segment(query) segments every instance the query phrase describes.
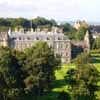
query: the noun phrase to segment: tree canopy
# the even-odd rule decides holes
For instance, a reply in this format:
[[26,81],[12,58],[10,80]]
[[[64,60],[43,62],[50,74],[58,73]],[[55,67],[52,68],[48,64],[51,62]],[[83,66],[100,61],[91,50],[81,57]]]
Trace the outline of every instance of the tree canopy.
[[0,30],[3,31],[4,31],[4,28],[7,30],[10,26],[13,30],[13,28],[18,27],[31,28],[31,27],[35,28],[41,26],[48,25],[53,26],[57,25],[56,21],[53,19],[48,20],[48,19],[42,17],[38,17],[34,19],[29,20],[31,19],[21,18],[0,18]]

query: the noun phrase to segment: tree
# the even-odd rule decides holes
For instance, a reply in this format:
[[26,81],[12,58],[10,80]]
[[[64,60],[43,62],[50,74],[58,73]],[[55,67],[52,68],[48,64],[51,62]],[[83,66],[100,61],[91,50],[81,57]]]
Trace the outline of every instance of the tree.
[[63,30],[63,32],[67,33],[66,32],[70,33],[76,30],[68,23],[64,23],[66,24],[61,24],[60,26]]
[[[80,99],[82,100],[86,99],[87,100],[95,100],[95,92],[99,89],[97,83],[99,80],[99,73],[95,67],[95,66],[88,64],[86,65],[85,63],[84,65],[80,65],[76,68],[72,70],[72,69],[67,72],[66,81],[68,83],[69,87],[69,89],[76,99],[73,100],[80,100],[79,98],[82,98]],[[81,99],[83,98],[85,99]]]
[[74,63],[77,65],[81,65],[90,63],[91,61],[91,57],[90,53],[83,53],[79,55],[78,55],[76,59],[74,59]]
[[52,81],[54,78],[54,72],[57,67],[59,63],[57,62],[55,57],[54,54],[54,53],[51,48],[50,49],[46,42],[39,41],[41,42],[36,42],[33,47],[26,50],[25,53],[27,58],[25,62],[26,62],[25,67],[23,67],[27,70],[28,74],[28,75],[25,80],[26,87],[33,92],[37,94],[35,95],[39,95],[45,91],[47,91],[51,89],[51,86],[50,85]]
[[0,99],[5,100],[5,99],[8,100],[8,98],[11,100],[15,100],[20,93],[23,94],[23,91],[22,91],[25,86],[23,83],[23,78],[24,80],[23,76],[23,72],[21,68],[22,68],[22,59],[20,59],[20,62],[18,58],[23,58],[20,56],[21,57],[17,57],[16,53],[11,50],[10,48],[6,47],[0,47],[0,80],[1,78],[0,83],[0,95],[2,95],[2,99],[1,97]]
[[64,92],[59,93],[58,98],[58,100],[71,100],[71,98],[69,94],[69,93],[62,91]]
[[86,54],[84,53],[80,55],[79,55],[75,61],[76,63],[76,68],[72,69],[69,69],[66,76],[65,75],[65,79],[69,87],[69,89],[72,94],[74,99],[72,100],[95,100],[96,94],[95,96],[95,92],[99,90],[99,86],[96,84],[98,83],[100,78],[98,77],[100,77],[99,74],[100,74],[99,72],[94,65],[90,64],[90,60],[91,62],[90,58],[91,58],[90,54]]
[[100,38],[98,38],[94,40],[92,49],[100,49]]
[[10,48],[6,47],[0,47],[0,76],[2,80],[0,82],[0,91],[4,96],[4,97],[9,95],[8,92],[9,91],[13,88],[15,87],[16,79],[15,78],[14,71],[14,67],[12,61],[12,57]]
[[53,26],[57,25],[56,21],[52,19],[50,20],[47,19],[42,17],[38,17],[32,20],[33,26],[40,27],[41,26],[48,25]]

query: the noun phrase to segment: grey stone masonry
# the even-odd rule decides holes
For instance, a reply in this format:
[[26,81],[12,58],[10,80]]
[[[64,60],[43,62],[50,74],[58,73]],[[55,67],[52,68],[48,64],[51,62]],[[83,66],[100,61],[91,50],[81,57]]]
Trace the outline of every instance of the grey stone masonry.
[[[69,63],[71,59],[71,45],[70,40],[62,33],[61,33],[53,32],[55,33],[51,32],[46,32],[48,33],[44,32],[26,32],[28,33],[13,32],[9,31],[7,37],[8,35],[8,38],[6,37],[8,39],[4,39],[4,41],[2,42],[9,44],[9,47],[13,48],[17,50],[21,50],[19,51],[26,49],[24,48],[28,48],[32,47],[33,44],[38,41],[44,41],[48,43],[49,47],[52,47],[54,51],[56,57],[56,55],[59,55],[61,58],[62,63]],[[5,35],[4,37],[1,38],[6,38],[5,37]],[[0,40],[1,41],[3,39]]]

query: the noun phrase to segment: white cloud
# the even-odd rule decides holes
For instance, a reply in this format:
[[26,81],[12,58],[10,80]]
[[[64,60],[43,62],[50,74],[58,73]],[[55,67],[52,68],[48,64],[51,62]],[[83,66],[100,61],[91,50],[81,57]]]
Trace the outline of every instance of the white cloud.
[[43,16],[49,18],[54,18],[58,20],[62,19],[63,20],[71,19],[71,18],[75,19],[79,18],[83,18],[92,20],[96,20],[100,18],[100,14],[99,16],[97,9],[99,9],[100,7],[99,8],[100,1],[98,0],[0,0],[0,16],[9,17],[24,17],[31,18],[37,16]]

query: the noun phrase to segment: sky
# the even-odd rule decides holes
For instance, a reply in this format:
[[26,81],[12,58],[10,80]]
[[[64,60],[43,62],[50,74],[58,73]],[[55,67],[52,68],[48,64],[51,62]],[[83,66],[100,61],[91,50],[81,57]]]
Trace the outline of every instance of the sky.
[[43,17],[45,17],[49,19],[54,19],[58,21],[69,21],[67,20],[72,21],[78,20],[81,19],[79,20],[94,21],[100,21],[100,15],[99,11],[100,7],[100,0],[0,0],[0,17],[11,17],[15,18],[18,17],[31,18],[29,19],[34,18],[38,16]]

